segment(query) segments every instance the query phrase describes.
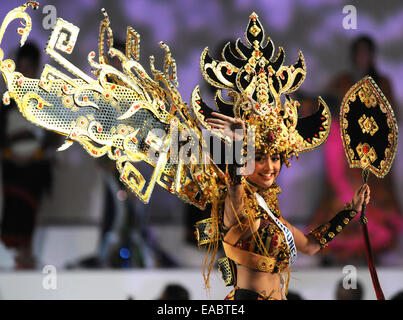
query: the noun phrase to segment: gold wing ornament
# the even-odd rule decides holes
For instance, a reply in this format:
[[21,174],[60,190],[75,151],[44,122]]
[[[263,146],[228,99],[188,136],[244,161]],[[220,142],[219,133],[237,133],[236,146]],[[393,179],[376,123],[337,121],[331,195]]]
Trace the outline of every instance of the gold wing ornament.
[[[100,26],[98,60],[95,51],[88,53],[88,59],[93,75],[86,74],[68,60],[65,56],[73,52],[79,32],[79,28],[59,17],[47,43],[45,52],[63,68],[57,69],[49,64],[45,65],[39,79],[31,79],[16,71],[14,62],[10,59],[5,59],[1,50],[1,70],[7,86],[7,91],[3,95],[3,103],[7,105],[13,98],[24,117],[36,125],[66,136],[65,142],[58,150],[65,150],[75,142],[79,143],[92,157],[106,156],[115,161],[122,182],[145,203],[149,202],[153,189],[156,184],[177,195],[182,199],[204,210],[208,197],[205,195],[219,191],[215,186],[221,172],[211,163],[207,154],[202,152],[205,144],[201,131],[189,112],[189,108],[179,95],[175,61],[167,45],[161,42],[160,46],[165,52],[163,71],[157,70],[154,65],[154,58],[150,57],[151,74],[148,74],[139,62],[140,36],[132,27],[127,28],[126,51],[122,52],[113,47],[113,35],[107,13],[103,10],[104,17]],[[17,30],[23,45],[31,29],[31,20],[26,11],[29,7],[36,9],[39,3],[31,1],[9,12],[4,19],[0,31],[0,49],[2,45],[1,40],[9,24],[16,19],[23,19],[25,27]],[[142,161],[153,167],[153,172],[147,179],[137,166]],[[122,70],[118,70],[108,63],[108,57],[117,57],[121,62]],[[199,161],[202,155],[205,161]]]

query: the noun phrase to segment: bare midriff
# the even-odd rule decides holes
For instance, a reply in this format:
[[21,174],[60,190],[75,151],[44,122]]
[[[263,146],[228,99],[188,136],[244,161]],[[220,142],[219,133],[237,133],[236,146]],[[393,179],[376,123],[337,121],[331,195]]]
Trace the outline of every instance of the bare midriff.
[[253,270],[245,266],[241,265],[237,265],[237,286],[242,289],[246,289],[254,291],[268,298],[282,300],[282,296],[281,279],[279,273],[270,273]]
[[[270,297],[271,299],[275,299],[282,300],[282,292],[280,274],[276,273],[271,273],[254,270],[241,264],[237,264],[237,287],[254,291],[266,297]],[[260,227],[261,219],[256,219],[254,226],[255,231]],[[250,230],[249,230],[240,238],[243,239],[249,238],[252,234]]]

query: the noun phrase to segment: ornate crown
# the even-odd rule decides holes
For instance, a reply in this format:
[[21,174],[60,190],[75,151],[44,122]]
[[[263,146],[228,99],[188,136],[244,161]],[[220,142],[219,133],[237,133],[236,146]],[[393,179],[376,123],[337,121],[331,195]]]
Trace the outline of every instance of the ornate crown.
[[[301,152],[309,151],[320,145],[326,140],[330,130],[330,112],[324,101],[319,96],[319,108],[316,113],[305,118],[299,119],[298,114],[299,102],[292,99],[289,94],[297,90],[305,78],[306,74],[306,68],[304,58],[300,51],[297,63],[288,66],[283,64],[285,59],[284,49],[280,47],[277,55],[274,59],[274,43],[269,37],[266,43],[263,28],[256,14],[252,12],[245,34],[246,44],[237,39],[235,43],[229,42],[225,45],[222,51],[223,62],[211,58],[207,48],[203,51],[200,61],[201,71],[206,81],[212,86],[216,88],[215,103],[219,111],[224,114],[243,119],[249,128],[254,129],[256,133],[255,143],[257,148],[265,152],[276,153],[282,153],[286,159]],[[212,112],[202,100],[197,86],[192,94],[192,105],[202,126],[211,130],[210,125],[204,121]],[[222,94],[226,91],[231,100],[224,99]],[[284,98],[282,103],[282,94]]]

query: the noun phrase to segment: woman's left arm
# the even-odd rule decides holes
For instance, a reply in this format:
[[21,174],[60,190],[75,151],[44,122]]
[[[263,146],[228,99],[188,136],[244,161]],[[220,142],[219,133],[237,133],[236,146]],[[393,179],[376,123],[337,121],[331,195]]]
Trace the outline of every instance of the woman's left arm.
[[286,226],[289,228],[293,235],[296,247],[298,252],[308,255],[312,255],[318,252],[321,248],[320,244],[312,237],[309,235],[304,234],[303,232],[288,222],[286,220]]
[[322,248],[326,247],[329,241],[331,241],[350,221],[361,209],[363,204],[367,205],[370,199],[370,189],[368,185],[364,184],[358,189],[356,191],[352,200],[349,204],[349,207],[341,211],[332,219],[327,223],[320,226],[308,234],[305,234],[300,230],[286,221],[286,225],[290,230],[292,232],[297,250],[303,254],[312,255],[318,252]]

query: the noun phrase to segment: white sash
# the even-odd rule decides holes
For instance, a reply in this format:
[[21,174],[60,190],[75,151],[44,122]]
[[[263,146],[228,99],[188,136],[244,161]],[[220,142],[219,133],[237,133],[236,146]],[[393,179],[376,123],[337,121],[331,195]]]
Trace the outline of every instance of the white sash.
[[257,193],[255,193],[258,203],[270,216],[282,231],[285,237],[287,245],[290,251],[290,256],[289,263],[290,265],[294,263],[296,259],[297,255],[297,252],[292,233],[280,220],[276,218],[267,205],[266,201]]

